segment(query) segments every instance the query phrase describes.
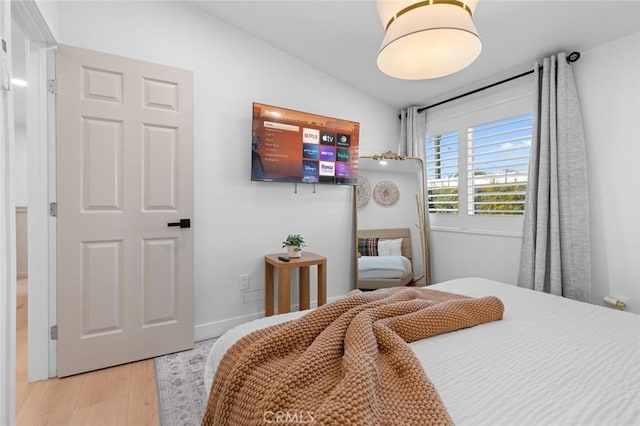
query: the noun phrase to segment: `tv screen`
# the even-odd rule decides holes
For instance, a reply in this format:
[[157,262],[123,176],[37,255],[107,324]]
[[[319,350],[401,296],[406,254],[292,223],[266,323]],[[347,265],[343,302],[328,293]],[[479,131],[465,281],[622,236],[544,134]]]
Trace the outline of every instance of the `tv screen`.
[[252,160],[251,181],[264,181],[306,183],[324,183],[357,185],[358,150],[359,144],[359,122],[333,118],[254,102],[253,110]]

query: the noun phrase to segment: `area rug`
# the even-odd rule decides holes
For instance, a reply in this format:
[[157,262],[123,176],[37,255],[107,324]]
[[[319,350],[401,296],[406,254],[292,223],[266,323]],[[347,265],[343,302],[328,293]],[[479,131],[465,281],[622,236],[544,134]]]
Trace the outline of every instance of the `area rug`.
[[157,386],[160,422],[160,426],[191,426],[200,425],[204,413],[208,391],[204,387],[204,368],[209,351],[216,338],[195,343],[194,349],[167,355],[155,358],[155,367]]

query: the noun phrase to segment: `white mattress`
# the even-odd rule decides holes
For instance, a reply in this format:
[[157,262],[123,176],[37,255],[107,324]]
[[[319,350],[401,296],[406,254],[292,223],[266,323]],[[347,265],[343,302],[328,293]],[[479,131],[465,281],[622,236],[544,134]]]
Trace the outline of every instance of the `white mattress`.
[[401,278],[411,272],[411,263],[409,259],[403,256],[362,256],[358,258],[358,274],[360,279],[390,279]]
[[[452,418],[458,426],[541,425],[640,425],[640,316],[478,278],[466,278],[443,283],[430,287],[476,297],[494,294],[501,298],[506,308],[503,320],[415,342],[410,344],[439,393]],[[225,351],[239,338],[252,330],[301,316],[305,312],[294,312],[256,320],[232,329],[215,343],[209,356],[205,372],[205,384],[209,389],[216,368]]]

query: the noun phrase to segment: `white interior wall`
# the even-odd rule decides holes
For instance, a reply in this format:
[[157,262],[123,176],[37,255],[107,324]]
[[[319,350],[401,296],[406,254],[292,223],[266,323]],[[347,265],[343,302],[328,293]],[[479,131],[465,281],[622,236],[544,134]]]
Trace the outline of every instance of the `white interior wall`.
[[15,155],[13,164],[14,168],[13,180],[15,201],[16,206],[22,207],[26,207],[28,195],[27,190],[27,150],[26,127],[24,123],[20,125],[16,125],[14,130],[15,134]]
[[[16,206],[21,207],[27,207],[27,142],[26,119],[26,87],[13,85],[14,124],[15,150],[15,155],[13,163],[14,169],[13,181],[15,201]],[[26,48],[27,44],[24,36],[17,25],[12,25],[12,40],[10,49],[10,53],[12,57],[12,78],[17,78],[26,80]]]
[[[337,297],[353,288],[353,189],[348,186],[318,185],[314,195],[312,185],[299,185],[295,195],[293,184],[250,182],[251,106],[254,101],[343,118],[360,122],[361,151],[382,152],[397,146],[397,111],[292,57],[188,5],[165,2],[89,2],[60,2],[56,10],[43,10],[45,19],[53,19],[52,31],[59,43],[193,70],[195,94],[194,138],[195,206],[193,225],[195,244],[195,322],[197,339],[218,335],[231,326],[257,316],[264,310],[264,254],[281,252],[281,243],[288,233],[301,233],[307,242],[306,250],[328,256],[328,298]],[[249,273],[251,291],[243,294],[239,289],[239,275]],[[312,278],[312,295],[315,295],[315,278]]]
[[[25,117],[26,113],[26,88],[13,85],[14,109],[14,140],[13,179],[14,197],[16,208],[16,270],[18,278],[23,278],[27,276],[28,261],[27,257],[27,207],[28,203],[27,156],[27,133]],[[14,24],[12,31],[12,55],[14,76],[24,79],[26,78],[24,58],[25,39]]]
[[[27,276],[28,261],[27,256],[27,207],[28,203],[27,170],[27,144],[26,113],[26,87],[13,85],[14,125],[14,151],[12,183],[14,190],[14,199],[16,207],[16,269],[18,278],[22,278]],[[25,63],[25,54],[26,40],[15,23],[12,27],[12,41],[11,50],[13,70],[13,77],[26,79]]]
[[27,208],[16,206],[16,217],[15,221],[16,225],[16,274],[17,278],[25,278],[28,274],[28,262],[27,249],[28,251],[27,238],[28,225],[27,218]]
[[522,238],[505,232],[504,235],[482,231],[433,229],[430,234],[430,252],[433,282],[440,282],[463,277],[482,277],[512,284],[517,283],[519,257]]
[[584,123],[586,140],[589,190],[592,280],[593,286],[592,301],[601,305],[604,295],[630,297],[629,310],[640,314],[640,173],[640,131],[638,125],[640,114],[640,32],[632,35],[600,46],[584,52],[574,68]]

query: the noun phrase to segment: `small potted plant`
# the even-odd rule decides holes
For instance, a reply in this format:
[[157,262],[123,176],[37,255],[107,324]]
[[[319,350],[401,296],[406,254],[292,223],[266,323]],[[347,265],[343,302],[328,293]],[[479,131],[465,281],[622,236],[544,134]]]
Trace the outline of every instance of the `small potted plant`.
[[289,234],[285,241],[283,241],[282,246],[284,248],[286,247],[288,250],[288,256],[293,258],[297,258],[301,257],[301,253],[302,247],[306,246],[304,239],[300,234]]

